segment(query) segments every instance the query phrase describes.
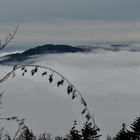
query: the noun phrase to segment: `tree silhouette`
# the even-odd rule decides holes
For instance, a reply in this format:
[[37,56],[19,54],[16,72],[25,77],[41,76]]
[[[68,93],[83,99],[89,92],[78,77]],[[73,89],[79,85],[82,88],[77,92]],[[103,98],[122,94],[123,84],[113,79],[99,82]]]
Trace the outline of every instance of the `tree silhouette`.
[[133,139],[138,140],[140,140],[140,117],[137,117],[133,122],[130,127],[130,128],[133,130],[128,133],[132,133],[131,134],[133,138]]
[[82,132],[82,134],[83,140],[96,140],[102,135],[98,135],[98,131],[100,131],[100,130],[93,126],[92,125],[91,123],[87,122],[86,122],[81,130]]
[[115,140],[131,140],[128,130],[126,128],[126,124],[124,122],[122,125],[122,129],[118,132],[115,138]]
[[18,138],[15,139],[17,140],[35,140],[35,136],[34,135],[29,129],[27,126],[24,126],[22,129],[22,130]]
[[113,140],[111,136],[107,135],[107,136],[106,140]]
[[116,135],[115,140],[140,140],[140,116],[136,118],[130,126],[131,130],[128,130],[126,127],[125,122],[122,126],[122,128]]
[[75,120],[72,128],[71,127],[70,134],[68,136],[69,140],[81,140],[81,136],[80,131],[79,131],[76,129],[77,123]]

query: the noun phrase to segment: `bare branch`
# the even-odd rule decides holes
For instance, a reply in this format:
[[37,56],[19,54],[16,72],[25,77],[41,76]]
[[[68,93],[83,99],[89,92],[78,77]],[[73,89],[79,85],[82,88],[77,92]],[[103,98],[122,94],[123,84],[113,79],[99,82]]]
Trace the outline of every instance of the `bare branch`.
[[[28,65],[16,65],[12,68],[14,69],[12,70],[8,73],[2,78],[0,79],[0,83],[4,82],[6,80],[11,76],[14,74],[15,74],[16,70],[21,69],[19,70],[23,71],[22,76],[26,75],[24,74],[27,73],[27,69],[28,67],[33,68],[34,68],[36,69],[32,69],[35,71],[33,72],[37,72],[37,70],[38,68],[45,69],[45,71],[49,70],[51,72],[61,77],[62,80],[63,78],[63,82],[64,81],[69,85],[67,86],[71,88],[67,91],[70,91],[68,92],[69,94],[74,92],[74,96],[76,95],[76,96],[78,95],[79,96],[81,100],[81,104],[83,105],[84,109],[86,109],[86,115],[85,112],[84,113],[80,113],[84,115],[85,114],[85,118],[86,118],[88,122],[90,120],[95,128],[98,128],[95,122],[94,115],[92,114],[91,113],[88,108],[87,104],[80,91],[65,77],[60,73],[57,71],[49,67],[47,67],[39,65],[30,65],[26,64]],[[32,70],[30,71],[32,72]],[[74,98],[76,97],[72,97]]]
[[15,35],[16,34],[19,27],[19,25],[17,25],[13,33],[9,33],[6,37],[3,45],[0,40],[0,51],[6,47],[11,41],[12,40],[14,39]]

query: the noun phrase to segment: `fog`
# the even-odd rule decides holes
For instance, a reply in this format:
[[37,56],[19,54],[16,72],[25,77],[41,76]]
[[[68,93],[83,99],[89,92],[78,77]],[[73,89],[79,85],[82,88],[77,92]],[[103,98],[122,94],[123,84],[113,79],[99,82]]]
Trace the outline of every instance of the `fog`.
[[[101,139],[105,139],[107,134],[114,136],[120,129],[123,122],[125,122],[129,126],[139,114],[140,98],[139,90],[140,92],[140,60],[140,52],[130,52],[126,51],[114,52],[107,51],[105,52],[88,53],[86,54],[79,53],[73,54],[49,55],[40,57],[36,63],[37,64],[50,67],[56,70],[62,74],[72,82],[81,92],[83,96],[87,102],[90,110],[94,115],[96,123],[101,130],[101,134],[103,134]],[[33,77],[28,74],[22,78],[20,71],[17,71],[17,75],[14,79],[10,78],[0,85],[0,90],[5,92],[1,102],[3,102],[1,112],[2,116],[15,115],[26,119],[26,124],[36,133],[46,131],[55,135],[63,135],[67,133],[72,126],[75,119],[82,125],[84,118],[80,115],[81,109],[81,105],[79,99],[72,101],[70,96],[66,95],[66,89],[65,84],[63,87],[57,88],[55,82],[49,85],[47,78],[43,78],[39,73]],[[1,71],[0,72],[1,77],[13,68],[6,66],[0,66]]]

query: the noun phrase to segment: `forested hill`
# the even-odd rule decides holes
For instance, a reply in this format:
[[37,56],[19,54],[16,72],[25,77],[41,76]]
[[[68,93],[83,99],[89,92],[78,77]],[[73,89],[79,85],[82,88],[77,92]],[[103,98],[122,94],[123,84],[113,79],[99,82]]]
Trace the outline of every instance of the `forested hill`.
[[23,62],[27,60],[32,60],[37,57],[48,54],[53,54],[68,53],[87,52],[91,51],[90,50],[89,48],[84,48],[76,47],[68,45],[61,45],[45,44],[47,45],[38,46],[27,50],[21,53],[10,54],[2,57],[0,59],[0,64],[9,64],[7,65],[14,63],[19,63]]

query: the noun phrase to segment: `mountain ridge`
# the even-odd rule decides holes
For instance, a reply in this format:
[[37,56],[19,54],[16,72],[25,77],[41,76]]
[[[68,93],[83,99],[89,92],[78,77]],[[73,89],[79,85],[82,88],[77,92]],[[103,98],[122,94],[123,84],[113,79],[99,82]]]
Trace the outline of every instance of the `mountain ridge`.
[[5,65],[16,62],[17,63],[21,63],[32,58],[32,59],[36,57],[38,55],[56,54],[65,53],[76,53],[80,52],[81,53],[88,52],[92,51],[88,48],[82,48],[69,45],[60,45],[48,44],[44,44],[46,45],[39,46],[32,48],[31,48],[20,53],[16,53],[7,55],[0,58],[0,63],[1,65]]

